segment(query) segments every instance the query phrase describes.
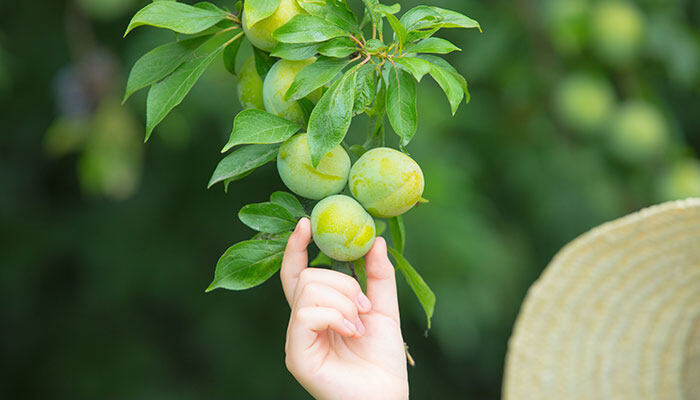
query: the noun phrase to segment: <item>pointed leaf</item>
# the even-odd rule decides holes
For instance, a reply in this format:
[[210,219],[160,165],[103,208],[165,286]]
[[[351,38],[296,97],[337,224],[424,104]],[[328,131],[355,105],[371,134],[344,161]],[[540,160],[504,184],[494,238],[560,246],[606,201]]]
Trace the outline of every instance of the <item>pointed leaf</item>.
[[138,26],[147,25],[168,29],[179,33],[188,34],[193,34],[201,32],[208,28],[225,19],[225,14],[219,10],[219,11],[197,7],[173,1],[156,1],[146,6],[136,13],[130,22],[124,35],[125,36],[132,30]]
[[398,41],[400,47],[403,47],[404,43],[406,43],[407,35],[407,30],[403,25],[393,14],[387,13],[383,13],[387,19],[395,34]]
[[359,68],[355,80],[355,99],[353,107],[353,114],[357,115],[363,112],[367,107],[371,105],[375,97],[377,86],[376,72],[374,65],[366,64]]
[[281,206],[288,210],[295,218],[300,218],[306,215],[306,213],[302,205],[296,197],[292,194],[287,192],[277,191],[272,194],[270,198],[270,202]]
[[296,220],[292,214],[284,207],[280,205],[272,203],[259,203],[244,206],[239,212],[238,216],[243,223],[251,228],[260,232],[269,233],[273,234],[294,229],[296,225]]
[[305,97],[310,93],[326,84],[332,80],[342,71],[345,66],[349,64],[349,60],[333,58],[322,56],[313,63],[306,66],[297,74],[293,82],[290,86],[285,95],[285,100],[296,100]]
[[244,9],[247,26],[251,27],[260,21],[272,15],[279,8],[280,0],[246,0],[244,3]]
[[404,223],[402,216],[397,216],[389,219],[388,222],[393,244],[393,246],[400,254],[404,253],[405,244],[406,240],[406,235]]
[[316,55],[318,48],[319,50],[320,43],[288,43],[278,42],[272,51],[271,56],[282,58],[288,60],[298,61],[307,59]]
[[403,146],[407,145],[413,137],[417,129],[417,96],[416,81],[409,73],[397,68],[389,69],[386,103],[386,107],[389,120],[394,130],[400,138]]
[[420,302],[426,314],[428,329],[431,327],[431,319],[433,315],[436,299],[433,292],[418,273],[403,256],[403,255],[393,248],[389,247],[388,250],[397,263],[396,267],[402,274]]
[[354,87],[357,68],[352,68],[343,75],[321,98],[311,114],[308,126],[309,147],[313,166],[317,166],[321,158],[342,142],[350,126],[354,102]]
[[461,51],[461,49],[445,39],[432,37],[420,41],[406,46],[405,51],[407,53],[423,53],[446,54],[456,51]]
[[241,45],[243,41],[243,36],[242,36],[230,44],[224,49],[223,54],[223,59],[225,68],[233,75],[237,75],[236,66],[236,59]]
[[430,72],[431,68],[431,63],[421,58],[409,57],[404,57],[395,59],[396,64],[412,74],[419,83],[424,75]]
[[253,46],[252,48],[254,53],[256,69],[261,78],[264,79],[268,72],[275,63],[276,59],[272,58],[269,54]]
[[261,110],[253,109],[249,109],[240,112],[235,118],[232,132],[229,140],[221,152],[225,152],[233,147],[240,144],[267,144],[284,142],[301,128],[301,126],[293,122],[266,112]]
[[287,240],[276,239],[278,240],[251,240],[238,243],[229,248],[222,256],[217,263],[214,279],[206,291],[222,288],[232,290],[242,290],[258,286],[267,280],[280,269],[284,251]]
[[308,15],[296,15],[287,23],[278,29],[273,33],[273,37],[280,42],[291,43],[300,43],[321,42],[337,37],[348,36],[348,33],[339,27],[324,19],[316,16]]
[[324,252],[319,251],[318,255],[309,263],[309,266],[313,267],[324,266],[332,266],[333,262],[333,261],[330,257],[323,253]]
[[217,166],[208,184],[208,188],[219,182],[239,179],[263,165],[276,159],[279,149],[279,144],[263,144],[261,145],[253,145],[241,147],[222,159]]
[[342,58],[347,57],[354,53],[358,50],[355,42],[350,39],[345,37],[332,39],[318,47],[318,52],[323,55],[330,57]]
[[193,56],[194,50],[207,40],[209,36],[201,36],[165,44],[155,48],[147,53],[137,60],[132,68],[128,78],[123,103],[135,92],[162,79],[171,73],[178,67]]
[[[442,58],[436,56],[428,55],[421,55],[420,58],[424,59],[429,62],[434,66],[442,70],[442,73],[448,73],[451,77],[455,79],[458,84],[461,88],[465,96],[465,102],[468,103],[470,99],[470,95],[468,89],[468,85],[466,79],[450,64]],[[431,66],[431,70],[433,69]]]

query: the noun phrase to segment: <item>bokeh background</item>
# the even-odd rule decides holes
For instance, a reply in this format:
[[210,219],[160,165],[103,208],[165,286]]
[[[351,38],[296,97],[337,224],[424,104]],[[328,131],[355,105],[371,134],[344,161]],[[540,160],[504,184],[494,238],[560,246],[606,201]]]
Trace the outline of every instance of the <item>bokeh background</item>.
[[[277,278],[251,291],[205,293],[219,255],[230,245],[253,234],[235,218],[241,205],[266,200],[271,191],[284,189],[272,165],[229,187],[205,188],[239,107],[235,94],[235,80],[218,61],[144,146],[145,93],[139,93],[124,106],[119,105],[129,66],[148,49],[172,39],[169,32],[144,27],[122,40],[130,15],[147,3],[142,0],[46,0],[0,4],[0,398],[15,399],[298,399],[308,398],[283,367],[283,346],[288,310]],[[430,0],[432,4],[463,12],[481,21],[484,32],[449,30],[442,35],[464,50],[448,57],[469,80],[473,100],[450,119],[448,103],[436,84],[427,77],[419,87],[419,132],[409,149],[422,166],[427,180],[425,197],[432,200],[407,214],[408,256],[438,297],[432,331],[427,332],[422,309],[404,282],[399,286],[404,335],[418,364],[409,371],[414,399],[499,399],[507,340],[525,292],[559,248],[591,227],[654,203],[700,194],[700,2],[692,0],[607,1],[603,0]],[[419,2],[402,1],[404,11]],[[231,8],[232,0],[214,2]]]

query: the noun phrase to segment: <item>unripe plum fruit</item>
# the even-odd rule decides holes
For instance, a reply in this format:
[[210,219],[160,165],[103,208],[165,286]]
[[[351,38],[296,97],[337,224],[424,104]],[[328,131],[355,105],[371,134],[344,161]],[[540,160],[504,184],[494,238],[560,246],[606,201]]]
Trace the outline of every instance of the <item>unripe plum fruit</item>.
[[373,219],[356,200],[344,195],[335,195],[326,198],[319,202],[312,211],[311,218],[312,231],[314,242],[323,253],[338,261],[352,261],[361,258],[369,251],[374,241],[376,232]]
[[611,149],[621,160],[631,163],[638,163],[651,160],[663,154],[670,139],[670,131],[664,116],[657,108],[643,101],[633,100],[622,105],[613,118],[609,137]]
[[250,56],[243,65],[238,75],[238,84],[237,86],[238,96],[241,106],[245,109],[254,109],[265,110],[263,99],[263,81],[257,71],[254,56]]
[[643,42],[645,22],[641,11],[632,2],[621,0],[598,2],[593,11],[591,31],[594,47],[603,60],[615,65],[622,65],[627,64],[634,60]]
[[286,186],[293,192],[300,196],[310,199],[319,200],[327,196],[341,192],[347,183],[351,164],[349,156],[341,146],[337,146],[323,157],[316,168],[313,167],[308,145],[308,134],[298,134],[287,140],[280,148],[277,160],[277,166],[280,177]]
[[[292,84],[297,74],[305,67],[315,61],[315,57],[303,61],[280,60],[275,63],[269,71],[265,78],[263,86],[263,99],[266,110],[270,113],[300,124],[304,124],[304,114],[300,105],[295,100],[285,100],[284,95]],[[320,99],[322,91],[320,88],[306,96],[309,100],[316,102]]]
[[277,42],[273,37],[273,33],[279,28],[290,20],[295,16],[299,14],[305,14],[305,11],[298,5],[297,0],[281,0],[279,5],[276,11],[268,17],[259,21],[252,26],[248,25],[247,13],[243,12],[242,17],[242,27],[248,40],[256,47],[262,50],[269,52],[274,48]]
[[418,164],[406,154],[393,149],[384,147],[373,149],[363,154],[353,166],[350,172],[349,185],[353,195],[371,215],[381,218],[386,218],[401,215],[413,207],[421,198],[424,187],[424,176]]
[[558,86],[555,95],[556,108],[561,119],[569,127],[588,133],[596,131],[603,127],[607,122],[614,108],[615,102],[615,92],[607,81],[595,76],[583,73],[575,73],[565,78]]

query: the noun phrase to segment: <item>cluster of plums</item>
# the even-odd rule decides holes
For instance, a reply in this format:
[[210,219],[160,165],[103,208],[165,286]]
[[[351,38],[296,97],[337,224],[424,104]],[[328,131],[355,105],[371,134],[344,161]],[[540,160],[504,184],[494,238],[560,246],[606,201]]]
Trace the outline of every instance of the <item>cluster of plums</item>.
[[[352,165],[347,152],[339,145],[322,158],[317,167],[313,167],[307,141],[308,134],[298,134],[286,141],[280,148],[277,160],[278,172],[285,185],[297,195],[314,200],[320,200],[312,210],[311,222],[314,241],[321,251],[332,258],[341,261],[351,261],[363,257],[372,246],[376,233],[373,217],[386,218],[398,216],[409,210],[420,200],[424,186],[424,177],[418,164],[406,154],[390,148],[382,147],[367,151]],[[339,194],[348,185],[353,197]]]

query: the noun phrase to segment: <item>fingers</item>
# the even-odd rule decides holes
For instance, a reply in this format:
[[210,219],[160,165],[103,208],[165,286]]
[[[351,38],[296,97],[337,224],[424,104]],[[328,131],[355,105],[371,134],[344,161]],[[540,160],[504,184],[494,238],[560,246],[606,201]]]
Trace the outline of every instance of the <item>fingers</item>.
[[397,324],[400,320],[395,277],[395,270],[388,258],[386,243],[382,237],[377,237],[372,247],[369,252],[365,257],[367,282],[367,295],[371,302],[373,310],[396,320]]
[[293,294],[296,288],[298,279],[301,272],[307,268],[308,261],[307,248],[311,239],[311,228],[309,218],[301,218],[289,239],[286,247],[280,272],[280,276],[284,292],[288,302],[291,305],[293,301]]
[[287,352],[293,359],[295,354],[299,354],[303,352],[313,344],[317,337],[318,333],[330,329],[345,337],[353,337],[356,333],[355,324],[345,318],[341,312],[336,309],[327,307],[304,307],[295,310],[292,314],[287,334]]
[[360,286],[356,280],[349,276],[339,272],[325,269],[315,268],[307,268],[301,272],[298,278],[296,290],[292,297],[296,299],[307,285],[314,283],[325,285],[330,287],[341,293],[356,304],[361,313],[369,311],[372,307],[371,302],[363,292]]
[[340,312],[346,320],[352,322],[355,326],[357,337],[362,336],[365,332],[365,328],[358,315],[359,311],[357,305],[347,297],[338,291],[328,286],[318,283],[310,283],[303,288],[294,305],[293,309],[302,309],[308,307],[316,307],[331,308]]

